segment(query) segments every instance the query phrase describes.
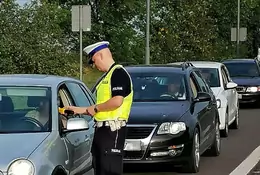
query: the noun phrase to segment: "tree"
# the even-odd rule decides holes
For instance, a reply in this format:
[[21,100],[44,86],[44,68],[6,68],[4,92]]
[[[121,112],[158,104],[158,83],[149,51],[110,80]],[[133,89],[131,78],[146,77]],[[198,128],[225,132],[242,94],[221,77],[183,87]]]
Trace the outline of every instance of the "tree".
[[63,9],[59,9],[56,5],[48,4],[37,5],[37,3],[33,3],[23,9],[20,8],[11,1],[0,7],[0,8],[5,10],[0,10],[0,14],[2,21],[0,32],[1,33],[0,40],[1,61],[0,65],[1,69],[1,73],[37,73],[67,75],[75,75],[75,60],[72,59],[72,55],[69,50],[67,37],[63,35],[63,30],[58,26],[64,15]]

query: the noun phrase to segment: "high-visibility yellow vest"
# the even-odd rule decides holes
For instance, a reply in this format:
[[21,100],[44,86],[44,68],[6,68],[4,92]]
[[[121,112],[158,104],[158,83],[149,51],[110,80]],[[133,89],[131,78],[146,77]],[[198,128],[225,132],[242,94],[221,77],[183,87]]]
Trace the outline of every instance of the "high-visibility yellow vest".
[[[95,120],[98,121],[120,120],[128,120],[130,112],[133,99],[133,93],[132,80],[131,82],[131,93],[127,96],[124,99],[122,105],[118,108],[112,111],[101,112],[97,112],[94,116]],[[112,98],[111,85],[111,77],[115,69],[119,68],[123,68],[124,69],[122,65],[115,65],[100,82],[96,87],[97,93],[96,92],[97,98],[97,104],[100,104],[105,102]],[[131,79],[130,74],[129,77]]]

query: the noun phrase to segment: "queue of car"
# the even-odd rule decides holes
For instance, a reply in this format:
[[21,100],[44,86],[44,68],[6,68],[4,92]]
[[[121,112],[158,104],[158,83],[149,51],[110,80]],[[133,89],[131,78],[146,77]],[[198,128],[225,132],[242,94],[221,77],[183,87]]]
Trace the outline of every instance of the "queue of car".
[[237,89],[239,101],[241,104],[248,103],[259,105],[260,103],[260,65],[259,60],[255,59],[231,59],[229,60],[225,60],[223,63],[227,68],[233,81],[238,84]]
[[203,79],[198,69],[188,63],[180,65],[150,65],[130,66],[126,67],[132,78],[135,94],[131,112],[128,124],[128,131],[125,152],[125,163],[168,163],[172,166],[178,164],[183,165],[183,170],[187,172],[198,172],[200,164],[200,155],[205,152],[217,157],[220,153],[221,145],[219,123],[220,123],[216,99],[213,93]]
[[[127,126],[128,130],[125,145],[124,164],[166,163],[170,166],[182,165],[185,172],[195,173],[199,171],[201,155],[205,153],[215,157],[221,154],[221,136],[228,137],[229,128],[239,129],[239,103],[259,102],[260,92],[260,70],[259,61],[255,59],[235,59],[227,60],[222,63],[212,62],[192,62],[174,63],[163,65],[143,65],[125,66],[133,80],[134,98],[129,120]],[[58,109],[68,105],[89,106],[95,103],[94,89],[90,90],[83,82],[72,78],[46,75],[0,75],[0,139],[5,141],[0,144],[0,175],[13,174],[44,175],[49,174],[58,175],[93,174],[91,149],[94,132],[93,126],[94,122],[92,117],[85,115],[80,115],[66,118],[59,115]],[[35,109],[45,108],[45,117],[33,118],[28,114],[35,114]],[[96,82],[101,81],[102,77]]]
[[201,73],[213,92],[217,100],[217,104],[220,120],[220,127],[221,133],[223,137],[227,137],[228,135],[229,128],[232,128],[237,129],[239,124],[239,107],[238,94],[236,90],[237,84],[232,81],[230,77],[229,72],[224,64],[218,62],[202,61],[195,61],[191,62],[191,64],[200,69]]
[[[88,106],[95,103],[92,94],[83,82],[72,78],[55,76],[41,75],[0,75],[0,138],[1,142],[0,147],[0,175],[55,175],[82,174],[93,175],[91,147],[93,139],[94,129],[93,127],[94,123],[92,117],[85,115],[68,118],[59,115],[58,108],[69,105]],[[39,118],[35,118],[37,111],[40,112]]]

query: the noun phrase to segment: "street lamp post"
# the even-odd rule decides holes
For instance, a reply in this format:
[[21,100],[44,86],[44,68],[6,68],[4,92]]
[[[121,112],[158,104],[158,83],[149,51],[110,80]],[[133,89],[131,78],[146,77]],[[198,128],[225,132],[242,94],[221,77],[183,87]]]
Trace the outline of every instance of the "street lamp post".
[[150,48],[149,44],[150,36],[150,0],[147,0],[146,3],[146,47],[145,58],[145,62],[147,65],[150,64]]
[[236,31],[237,35],[236,39],[237,37],[237,56],[238,58],[240,53],[239,52],[240,37],[240,0],[238,0],[238,4],[237,19],[237,33]]

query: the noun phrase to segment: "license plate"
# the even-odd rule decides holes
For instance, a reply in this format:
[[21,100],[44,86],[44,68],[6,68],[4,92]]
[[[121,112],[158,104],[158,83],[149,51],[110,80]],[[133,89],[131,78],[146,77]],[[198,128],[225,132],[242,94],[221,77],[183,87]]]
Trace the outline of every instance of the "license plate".
[[129,151],[141,151],[141,141],[131,141],[133,140],[129,141],[131,140],[126,140],[125,142],[125,146],[124,150]]
[[238,99],[242,99],[242,94],[238,94]]

